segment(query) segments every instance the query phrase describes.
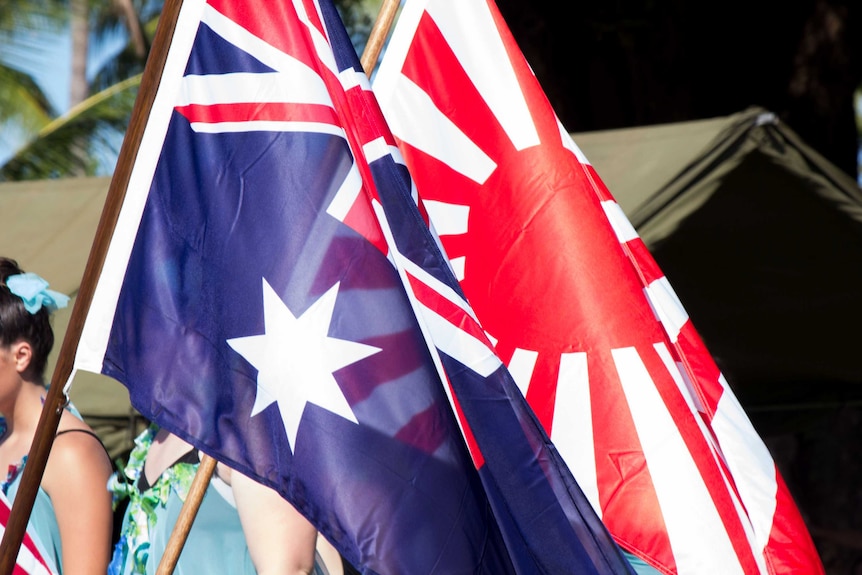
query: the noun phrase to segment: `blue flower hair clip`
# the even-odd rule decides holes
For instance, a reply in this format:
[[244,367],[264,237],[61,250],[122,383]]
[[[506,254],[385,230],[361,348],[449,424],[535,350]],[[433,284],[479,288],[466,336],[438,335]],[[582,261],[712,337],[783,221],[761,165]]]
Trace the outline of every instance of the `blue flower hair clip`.
[[48,289],[48,282],[33,272],[9,276],[5,282],[11,293],[15,294],[23,300],[26,310],[31,314],[35,314],[44,306],[51,312],[67,306],[70,298],[62,293]]

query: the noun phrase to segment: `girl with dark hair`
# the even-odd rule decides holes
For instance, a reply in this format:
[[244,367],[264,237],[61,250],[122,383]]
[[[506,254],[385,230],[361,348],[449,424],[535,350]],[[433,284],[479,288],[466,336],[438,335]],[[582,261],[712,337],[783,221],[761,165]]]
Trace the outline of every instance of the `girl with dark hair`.
[[[106,572],[111,552],[112,518],[111,495],[106,486],[112,471],[110,459],[101,442],[72,406],[68,405],[62,414],[27,526],[54,572],[63,575],[90,575]],[[9,471],[1,488],[13,502],[20,484],[23,469],[38,426],[46,393],[44,374],[48,356],[55,342],[49,314],[68,303],[68,297],[48,288],[48,283],[36,274],[24,273],[15,260],[0,257],[0,415],[0,469]]]

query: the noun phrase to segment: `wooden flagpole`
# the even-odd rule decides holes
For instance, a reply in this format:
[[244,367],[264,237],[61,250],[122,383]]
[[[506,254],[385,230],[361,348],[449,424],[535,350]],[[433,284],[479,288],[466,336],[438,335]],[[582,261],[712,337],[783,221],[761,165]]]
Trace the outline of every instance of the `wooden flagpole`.
[[360,61],[364,71],[366,71],[366,75],[370,78],[375,67],[392,25],[400,5],[400,0],[383,0],[380,10],[370,33],[369,38],[363,51]]
[[183,504],[159,564],[156,575],[171,575],[174,570],[203,498],[216,466],[216,460],[205,453],[202,457],[186,499]]
[[125,196],[132,168],[136,158],[149,114],[153,104],[175,28],[182,0],[166,0],[132,113],[130,124],[124,139],[82,279],[77,298],[59,354],[34,438],[0,546],[0,575],[11,575],[13,570],[50,452],[63,409],[67,402],[63,389],[71,374],[75,356],[85,321]]

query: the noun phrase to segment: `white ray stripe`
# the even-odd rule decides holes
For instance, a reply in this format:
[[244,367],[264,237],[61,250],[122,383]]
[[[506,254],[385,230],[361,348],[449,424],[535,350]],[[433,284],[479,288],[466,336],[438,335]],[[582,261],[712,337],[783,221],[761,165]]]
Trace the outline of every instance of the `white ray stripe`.
[[465,277],[466,256],[458,256],[460,257],[453,258],[449,260],[450,264],[454,274],[460,283]]
[[291,122],[269,121],[242,121],[240,122],[195,122],[190,124],[192,130],[198,133],[232,133],[255,132],[312,132],[329,134],[344,138],[345,134],[340,126],[315,122]]
[[491,343],[496,347],[497,344],[499,340],[489,333],[487,331],[483,330],[486,336]]
[[461,235],[467,233],[469,217],[470,207],[466,205],[455,204],[426,199],[423,203],[430,218],[439,234],[444,236],[451,235]]
[[695,409],[701,414],[706,413],[705,405],[702,402],[700,394],[695,391],[693,383],[686,370],[686,366],[680,361],[675,361],[673,363],[683,379],[684,383],[690,394]]
[[[758,559],[762,559],[762,553],[768,543],[777,506],[777,489],[776,466],[767,448],[756,431],[733,393],[722,393],[711,427],[715,433],[721,446],[732,477],[745,477],[749,480],[736,482],[740,496],[754,528],[754,537],[759,547]],[[722,385],[726,387],[726,382],[722,381]]]
[[602,514],[600,503],[597,477],[593,423],[592,418],[590,386],[588,375],[588,360],[586,352],[561,353],[560,368],[556,390],[555,408],[552,421],[551,438],[587,498],[600,518]]
[[645,289],[648,300],[653,308],[672,343],[676,343],[682,328],[689,319],[686,311],[675,293],[666,277],[662,277],[650,283]]
[[437,0],[428,4],[427,10],[467,74],[501,125],[516,149],[521,150],[540,144],[540,140],[522,91],[486,2],[464,2],[460,0]]
[[538,352],[519,348],[516,348],[510,361],[507,366],[514,380],[524,397],[526,397],[532,375],[538,356]]
[[421,17],[427,4],[427,0],[411,0],[411,2],[402,2],[400,13],[386,47],[385,56],[380,61],[372,83],[375,92],[381,107],[384,111],[389,107],[391,98],[397,95],[394,84],[401,76],[401,72],[411,43]]
[[[143,211],[175,103],[180,84],[195,37],[194,33],[176,33],[172,41],[162,75],[129,180],[125,196],[87,316],[77,350],[72,375],[78,370],[100,373],[122,283],[124,279],[130,253],[137,234]],[[182,3],[176,26],[176,31],[195,30],[206,6],[204,0],[186,0]],[[67,393],[72,381],[71,376],[63,388]]]
[[343,222],[352,206],[353,206],[362,188],[363,182],[355,161],[351,167],[329,206],[327,207],[326,212],[333,217]]
[[574,153],[580,163],[590,165],[590,162],[579,147],[574,141],[569,133],[565,129],[557,118],[558,128],[560,131],[561,141],[564,147],[568,149]]
[[639,237],[636,230],[619,205],[614,201],[607,200],[601,202],[601,206],[617,237],[618,241],[622,244]]
[[[702,416],[703,410],[703,405],[699,396],[694,390],[690,379],[685,372],[683,367],[675,362],[665,342],[653,343],[653,347],[676,385],[687,405],[691,414],[708,446],[716,464],[724,476],[724,472],[722,467],[723,461],[720,449]],[[725,482],[728,488],[732,488],[726,475]],[[736,497],[731,490],[730,495],[736,501]],[[740,519],[744,521],[744,514],[740,514]]]
[[[699,414],[705,412],[704,406],[689,377],[681,363],[675,361],[665,344],[662,342],[653,344],[654,349],[662,360],[667,370],[674,380],[681,393],[686,400],[692,413],[696,415],[696,419],[702,427],[706,425],[703,421]],[[711,444],[713,443],[712,436],[708,433],[703,433]]]
[[399,98],[393,101],[384,111],[392,132],[405,142],[445,163],[459,173],[480,184],[484,183],[497,167],[496,163],[474,143],[450,120],[437,108],[428,95],[406,77],[399,75]]
[[[676,385],[687,405],[704,439],[707,443],[718,467],[724,476],[722,466],[723,460],[720,449],[702,416],[703,406],[698,393],[694,390],[690,379],[685,372],[683,367],[675,362],[665,342],[654,343],[653,347]],[[731,487],[726,476],[725,478],[728,488]],[[731,490],[730,495],[735,501],[736,498]],[[745,516],[741,513],[740,518]]]
[[182,89],[177,101],[178,106],[193,104],[203,105],[245,103],[280,103],[332,105],[331,100],[320,78],[307,68],[294,70],[289,73],[235,73],[186,76],[182,81]]
[[[702,410],[702,404],[698,394],[693,391],[691,382],[684,371],[674,360],[667,346],[663,343],[655,343],[654,348],[686,401],[691,412],[704,438],[710,447],[710,451],[722,476],[729,495],[733,501],[735,509],[752,549],[757,549],[756,536],[754,529],[750,522],[742,501],[736,496],[731,479],[725,472],[721,462],[725,461],[721,449],[698,411],[698,406]],[[761,549],[753,554],[762,574],[769,573]],[[754,467],[746,462],[745,473],[749,473]],[[730,468],[732,476],[741,477]],[[766,535],[768,541],[768,530],[771,526],[771,515],[769,524]],[[772,498],[774,504],[774,494],[777,489],[776,485]],[[734,451],[734,455],[744,451]],[[743,487],[749,487],[747,483]]]
[[672,550],[680,575],[699,573],[720,573],[727,575],[742,573],[740,564],[710,495],[669,412],[635,348],[612,349],[612,354],[642,448],[666,526]]

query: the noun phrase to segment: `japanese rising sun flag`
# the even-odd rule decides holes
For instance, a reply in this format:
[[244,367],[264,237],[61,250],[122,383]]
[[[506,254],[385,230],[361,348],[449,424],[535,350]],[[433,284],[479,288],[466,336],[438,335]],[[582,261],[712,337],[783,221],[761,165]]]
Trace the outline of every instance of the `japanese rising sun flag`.
[[492,0],[406,0],[373,85],[424,206],[476,315],[577,481],[619,545],[659,572],[684,575],[727,574],[823,573],[822,565],[801,517],[771,457],[699,337],[677,297],[605,185],[561,125]]
[[182,5],[78,347],[74,368],[104,373],[123,382],[139,412],[219,460],[280,491],[363,574],[397,575],[630,574],[632,570],[539,424],[475,318],[412,195],[412,184],[338,14],[329,0],[186,0]]

